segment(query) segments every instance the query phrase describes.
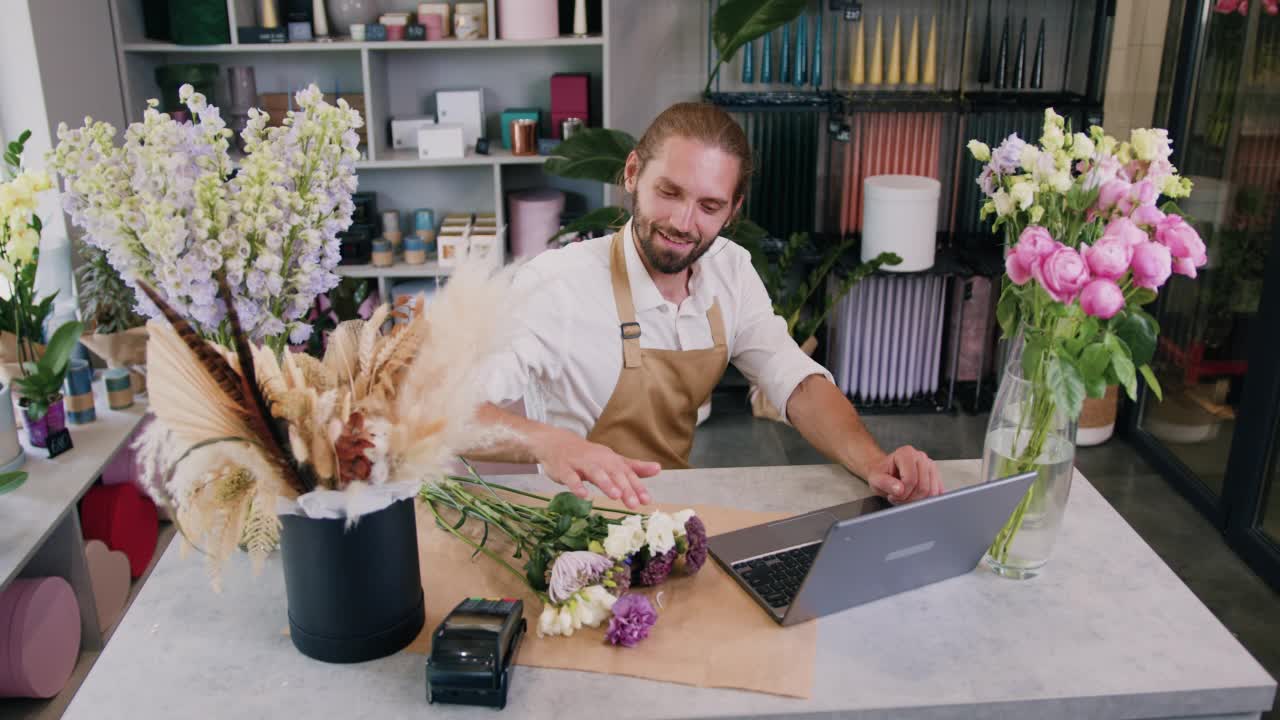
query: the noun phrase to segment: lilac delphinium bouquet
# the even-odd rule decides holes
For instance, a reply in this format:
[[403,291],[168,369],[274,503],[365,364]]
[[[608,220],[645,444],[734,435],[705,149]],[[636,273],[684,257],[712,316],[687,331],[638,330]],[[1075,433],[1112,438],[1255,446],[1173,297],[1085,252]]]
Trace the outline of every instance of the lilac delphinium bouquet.
[[288,343],[304,343],[311,331],[306,317],[316,296],[336,286],[339,277],[333,272],[340,258],[338,233],[350,226],[356,184],[357,130],[363,123],[359,113],[341,100],[330,106],[314,85],[295,94],[297,109],[289,112],[280,127],[268,127],[268,115],[255,109],[242,135],[247,153],[234,174],[229,152],[231,135],[218,110],[186,84],[178,92],[194,119],[182,123],[157,109],[158,101],[150,100],[142,121],[127,127],[122,146],[115,145],[115,127],[88,117],[81,128],[58,127],[59,144],[50,155],[50,164],[65,180],[64,204],[73,221],[86,231],[86,241],[105,252],[110,263],[135,291],[139,313],[156,318],[160,310],[139,288],[140,281],[154,287],[171,307],[193,322],[203,337],[225,344],[229,337],[225,304],[218,296],[217,274],[225,274],[241,321],[251,340],[264,342],[279,353]]

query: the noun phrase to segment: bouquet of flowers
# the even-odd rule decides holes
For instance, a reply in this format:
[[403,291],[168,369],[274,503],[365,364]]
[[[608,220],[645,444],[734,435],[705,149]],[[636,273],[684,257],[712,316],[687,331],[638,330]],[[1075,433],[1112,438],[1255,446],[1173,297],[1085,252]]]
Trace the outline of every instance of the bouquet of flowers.
[[[608,620],[605,641],[630,648],[646,637],[658,616],[647,596],[628,591],[635,586],[659,586],[676,570],[691,576],[699,571],[707,559],[707,531],[701,519],[690,508],[673,514],[658,511],[647,515],[619,509],[593,509],[592,503],[567,492],[548,497],[484,481],[473,469],[470,476],[451,476],[444,481],[424,484],[420,496],[434,515],[439,526],[518,577],[544,603],[537,629],[539,636],[567,636],[584,627],[596,628]],[[487,543],[490,529],[502,533],[514,544],[514,559],[525,558],[522,572]],[[483,523],[483,532],[479,540],[461,531],[468,518]],[[504,497],[499,491],[538,502],[532,505]]]
[[[1142,308],[1153,301],[1172,273],[1194,278],[1207,259],[1206,246],[1171,199],[1188,196],[1192,185],[1169,161],[1172,152],[1167,130],[1137,128],[1124,143],[1095,126],[1087,133],[1073,132],[1052,109],[1047,109],[1040,145],[1028,144],[1013,134],[993,150],[976,140],[968,144],[975,159],[986,164],[977,180],[987,198],[981,216],[995,216],[994,230],[1005,237],[1006,280],[996,311],[1005,338],[1015,337],[1021,364],[1009,364],[1030,383],[1029,398],[1017,419],[1012,443],[997,452],[1004,458],[993,477],[1022,472],[1044,466],[1050,428],[1059,413],[1074,421],[1086,396],[1101,398],[1110,384],[1122,385],[1130,398],[1136,398],[1139,373],[1158,397],[1161,391],[1150,366],[1157,344],[1158,322]],[[990,556],[1002,563],[1036,493],[1044,493],[1037,482],[996,539]],[[1171,200],[1157,207],[1161,195]]]
[[225,274],[243,329],[251,341],[265,341],[274,349],[306,342],[312,327],[304,320],[316,295],[334,287],[339,279],[333,271],[340,258],[338,233],[350,226],[360,115],[341,99],[336,106],[328,104],[314,85],[296,94],[296,110],[290,111],[282,127],[267,127],[268,115],[254,108],[242,137],[247,151],[234,176],[228,151],[231,134],[218,110],[186,84],[179,93],[195,121],[182,123],[157,110],[157,100],[150,100],[143,121],[127,128],[122,146],[114,146],[115,127],[86,118],[83,128],[58,127],[59,144],[50,156],[51,166],[65,178],[64,205],[74,222],[85,229],[87,242],[105,252],[110,263],[135,292],[139,313],[158,318],[160,309],[140,287],[149,284],[203,337],[231,346],[226,304],[218,300],[217,274]]

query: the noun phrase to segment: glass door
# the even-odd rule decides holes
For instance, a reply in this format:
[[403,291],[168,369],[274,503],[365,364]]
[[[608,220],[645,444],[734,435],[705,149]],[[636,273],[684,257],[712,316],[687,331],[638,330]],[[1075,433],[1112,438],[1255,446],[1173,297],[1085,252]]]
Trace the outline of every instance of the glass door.
[[1280,363],[1280,346],[1275,337],[1280,321],[1280,272],[1277,228],[1280,205],[1280,14],[1271,14],[1276,3],[1239,0],[1174,0],[1155,126],[1168,127],[1175,146],[1175,163],[1194,184],[1193,194],[1181,207],[1208,245],[1209,261],[1195,280],[1175,275],[1162,292],[1156,315],[1161,326],[1160,343],[1153,366],[1164,389],[1163,401],[1145,391],[1130,418],[1131,437],[1164,474],[1235,541],[1251,538],[1255,548],[1277,547],[1280,510],[1263,506],[1280,503],[1280,489],[1270,492],[1277,469],[1273,450],[1279,428],[1274,387]]

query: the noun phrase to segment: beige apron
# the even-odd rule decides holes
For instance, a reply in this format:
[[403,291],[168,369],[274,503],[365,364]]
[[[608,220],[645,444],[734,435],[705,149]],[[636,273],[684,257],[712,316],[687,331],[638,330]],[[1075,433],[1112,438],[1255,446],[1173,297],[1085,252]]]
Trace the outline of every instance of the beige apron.
[[640,347],[640,335],[626,266],[622,233],[617,233],[612,237],[610,266],[613,292],[620,322],[623,364],[615,389],[587,439],[607,446],[625,457],[658,462],[665,469],[687,469],[698,409],[709,397],[727,367],[728,354],[722,315],[717,299],[706,313],[715,346],[696,350],[660,350]]

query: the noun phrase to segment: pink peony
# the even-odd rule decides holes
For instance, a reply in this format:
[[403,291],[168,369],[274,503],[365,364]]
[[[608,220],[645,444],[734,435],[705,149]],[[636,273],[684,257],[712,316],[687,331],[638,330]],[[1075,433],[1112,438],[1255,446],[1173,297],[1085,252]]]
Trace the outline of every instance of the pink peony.
[[1142,288],[1157,289],[1166,282],[1172,270],[1172,257],[1167,247],[1155,242],[1146,242],[1135,247],[1131,265],[1135,283]]
[[1175,258],[1172,262],[1172,272],[1178,274],[1194,279],[1197,277],[1197,266],[1190,258]]
[[1263,0],[1264,11],[1269,15],[1275,16],[1275,15],[1280,14],[1280,0]]
[[1091,247],[1087,245],[1082,246],[1082,253],[1093,276],[1110,280],[1114,280],[1123,276],[1128,270],[1132,257],[1133,247],[1126,242],[1116,239],[1105,239]]
[[1167,216],[1160,209],[1154,206],[1148,206],[1144,205],[1137,208],[1132,215],[1131,218],[1135,224],[1154,228]]
[[1132,191],[1132,185],[1124,180],[1116,178],[1102,184],[1096,206],[1099,211],[1104,212],[1116,208],[1122,215],[1129,215],[1133,208]]
[[1109,279],[1095,279],[1085,286],[1080,295],[1080,304],[1083,311],[1088,315],[1102,319],[1108,319],[1114,316],[1125,304],[1124,294],[1116,283]]
[[1153,181],[1149,178],[1141,181],[1133,185],[1133,190],[1131,196],[1138,206],[1154,206],[1159,195],[1156,187]]
[[1021,234],[1018,241],[1010,251],[1006,261],[1006,269],[1010,278],[1015,284],[1022,285],[1033,276],[1034,268],[1039,265],[1043,258],[1054,251],[1058,245],[1046,228],[1036,225],[1028,225]]
[[1007,275],[1013,283],[1020,286],[1025,284],[1032,276],[1031,269],[1024,265],[1014,249],[1010,249],[1005,262]]
[[1200,267],[1207,263],[1207,252],[1205,244],[1194,228],[1177,215],[1169,215],[1156,226],[1156,240],[1169,249],[1171,255],[1174,259],[1190,261],[1194,267]]
[[1053,252],[1045,257],[1039,264],[1032,268],[1034,277],[1055,301],[1066,304],[1071,303],[1079,292],[1090,279],[1089,272],[1085,262],[1078,252],[1064,245],[1059,245]]
[[1148,234],[1140,228],[1129,217],[1118,217],[1108,223],[1098,243],[1113,241],[1120,242],[1132,247],[1150,241]]

